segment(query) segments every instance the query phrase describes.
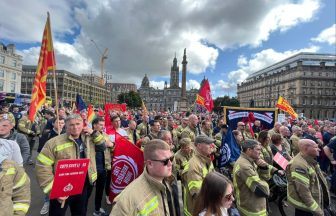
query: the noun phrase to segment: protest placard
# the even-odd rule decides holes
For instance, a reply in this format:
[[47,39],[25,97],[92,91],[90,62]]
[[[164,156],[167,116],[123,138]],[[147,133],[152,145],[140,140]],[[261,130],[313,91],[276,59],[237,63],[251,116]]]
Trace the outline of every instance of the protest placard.
[[279,152],[277,152],[273,159],[283,170],[286,170],[286,168],[288,164],[288,162],[286,158],[282,156]]
[[69,160],[60,160],[58,161],[54,177],[54,180],[50,195],[50,199],[54,199],[56,198],[70,196],[74,195],[81,194],[83,189],[89,165],[89,159],[71,159]]

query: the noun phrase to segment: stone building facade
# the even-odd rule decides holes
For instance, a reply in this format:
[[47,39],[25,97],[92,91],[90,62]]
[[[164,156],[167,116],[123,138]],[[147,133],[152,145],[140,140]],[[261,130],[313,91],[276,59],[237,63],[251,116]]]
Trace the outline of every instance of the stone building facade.
[[16,54],[15,44],[8,44],[6,47],[4,44],[0,43],[0,92],[20,93],[21,87],[22,64],[22,56]]
[[106,83],[107,90],[110,92],[112,98],[112,102],[117,103],[118,97],[119,94],[123,93],[127,93],[131,91],[137,92],[137,88],[136,84],[128,83]]
[[[170,87],[165,81],[164,89],[160,89],[151,87],[150,84],[149,79],[147,75],[143,78],[141,85],[138,91],[148,110],[163,111],[174,111],[179,110],[179,105],[182,93],[182,89],[179,85],[179,68],[177,65],[177,60],[175,55],[171,69],[170,76]],[[187,106],[189,107],[194,104],[196,97],[197,92],[198,94],[198,89],[192,89],[186,92],[187,100]]]
[[[105,87],[100,84],[95,82],[91,83],[90,80],[85,79],[81,76],[75,74],[65,70],[56,70],[57,94],[58,98],[65,104],[71,104],[76,101],[76,97],[77,93],[81,95],[83,99],[86,103],[90,103],[90,99],[93,105],[98,105],[102,106],[106,102],[110,102],[108,98],[111,98],[109,91],[107,91]],[[33,84],[36,72],[36,66],[23,65],[23,69],[21,82],[21,93],[27,94],[31,94]],[[51,71],[49,70],[47,80],[47,96],[51,97],[53,101],[55,101],[55,97],[53,81],[53,76]]]
[[243,82],[237,85],[237,91],[238,99],[242,107],[275,107],[279,96],[283,96],[292,106],[298,114],[301,113],[307,118],[328,119],[336,119],[336,56],[329,54],[299,53],[295,55],[252,74]]

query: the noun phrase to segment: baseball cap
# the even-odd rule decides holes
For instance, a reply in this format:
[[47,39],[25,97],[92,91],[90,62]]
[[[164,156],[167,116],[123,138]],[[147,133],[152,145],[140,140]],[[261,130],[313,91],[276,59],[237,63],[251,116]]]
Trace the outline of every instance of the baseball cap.
[[195,138],[195,144],[203,143],[207,144],[211,144],[215,142],[215,140],[205,135],[202,134],[198,136]]

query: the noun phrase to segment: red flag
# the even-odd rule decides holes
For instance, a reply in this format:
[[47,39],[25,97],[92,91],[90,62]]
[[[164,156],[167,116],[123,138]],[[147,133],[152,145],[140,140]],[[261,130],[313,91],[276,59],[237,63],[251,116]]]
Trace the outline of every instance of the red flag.
[[111,175],[111,180],[109,198],[111,203],[115,197],[129,184],[140,175],[142,174],[144,167],[144,158],[143,153],[137,146],[133,144],[128,140],[120,135],[117,131],[115,134],[115,145],[114,154],[112,162]]
[[100,117],[104,116],[104,112],[100,107],[98,110],[98,114]]
[[34,121],[37,112],[41,106],[45,103],[46,97],[46,83],[47,79],[48,71],[49,70],[55,69],[55,65],[56,67],[54,52],[52,38],[50,23],[49,12],[48,16],[44,31],[43,36],[39,59],[33,86],[31,102],[29,109],[29,117],[30,121]]
[[214,105],[211,93],[210,85],[208,80],[204,80],[202,85],[197,96],[196,103],[203,106],[210,112],[213,110],[214,106]]

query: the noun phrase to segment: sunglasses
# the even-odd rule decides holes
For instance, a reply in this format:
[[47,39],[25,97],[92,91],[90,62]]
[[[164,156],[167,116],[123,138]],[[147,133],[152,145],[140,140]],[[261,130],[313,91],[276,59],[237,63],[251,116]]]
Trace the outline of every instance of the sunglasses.
[[169,161],[173,162],[174,156],[172,156],[169,158],[161,160],[156,160],[152,159],[150,160],[160,162],[165,166],[167,166],[169,162]]
[[231,193],[224,196],[226,198],[224,199],[231,200],[233,197],[233,190]]

